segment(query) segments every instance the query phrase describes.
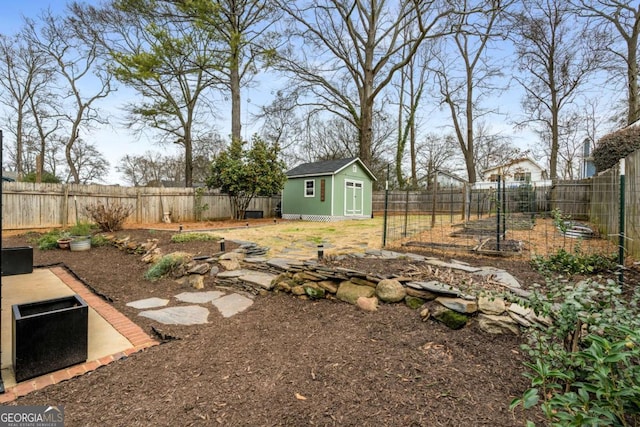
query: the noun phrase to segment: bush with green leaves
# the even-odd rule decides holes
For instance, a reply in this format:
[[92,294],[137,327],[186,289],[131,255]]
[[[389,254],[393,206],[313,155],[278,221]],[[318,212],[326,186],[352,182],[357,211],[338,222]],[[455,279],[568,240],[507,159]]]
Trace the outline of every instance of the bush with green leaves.
[[531,388],[510,404],[512,409],[520,405],[528,409],[539,405],[551,425],[558,426],[625,426],[640,425],[640,312],[638,305],[640,294],[637,290],[632,296],[624,295],[615,281],[609,280],[603,284],[593,281],[584,281],[574,284],[547,282],[547,293],[534,292],[529,302],[537,314],[551,316],[555,321],[549,328],[531,328],[528,333],[528,344],[522,346],[533,360],[525,364],[529,371],[524,375],[531,380]]
[[582,251],[580,245],[576,244],[572,253],[567,251],[563,248],[559,249],[556,253],[546,256],[538,255],[533,256],[531,262],[534,269],[543,272],[557,272],[571,275],[574,274],[592,274],[614,270],[618,267],[616,254],[604,255],[595,253],[587,254]]
[[108,246],[111,242],[104,235],[100,234],[96,234],[91,237],[91,246],[94,247]]
[[39,250],[47,250],[54,249],[58,247],[57,241],[61,238],[66,236],[69,234],[57,229],[55,229],[47,232],[34,239],[34,240]]
[[144,277],[149,280],[155,281],[176,270],[190,260],[190,255],[185,253],[173,253],[164,256],[147,270]]
[[71,227],[70,227],[68,231],[71,236],[87,236],[91,235],[95,228],[94,224],[87,222],[78,222]]
[[216,241],[221,239],[219,237],[209,233],[201,232],[187,232],[183,233],[175,234],[171,236],[171,242],[176,243],[183,243],[193,241]]
[[597,172],[601,172],[614,166],[618,163],[620,159],[624,158],[636,150],[640,148],[640,128],[633,126],[606,135],[599,140],[596,147],[592,153],[593,160]]

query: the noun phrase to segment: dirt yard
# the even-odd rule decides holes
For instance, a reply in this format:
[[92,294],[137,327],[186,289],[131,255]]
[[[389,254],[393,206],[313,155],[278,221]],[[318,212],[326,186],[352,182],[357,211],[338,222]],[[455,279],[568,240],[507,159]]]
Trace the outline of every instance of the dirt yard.
[[[33,250],[36,266],[62,262],[94,289],[112,300],[114,306],[150,334],[153,327],[175,339],[84,375],[19,398],[14,405],[65,405],[66,426],[164,426],[221,425],[225,426],[326,425],[365,426],[520,426],[528,419],[543,425],[539,412],[508,411],[509,402],[527,389],[528,382],[522,375],[525,356],[519,348],[523,338],[509,335],[493,336],[481,332],[473,322],[461,330],[453,331],[434,321],[422,322],[418,313],[401,304],[381,305],[376,313],[366,313],[346,303],[327,300],[305,301],[286,294],[266,293],[257,297],[250,309],[227,319],[212,310],[206,326],[166,326],[137,315],[137,310],[126,306],[127,302],[150,297],[169,298],[188,289],[166,278],[152,283],[142,277],[148,266],[136,255],[127,254],[109,245],[81,252]],[[141,241],[155,237],[165,253],[177,250],[205,256],[218,250],[215,242],[170,243],[173,231],[150,231],[139,229],[117,232]],[[496,258],[468,258],[475,265],[497,265],[510,271],[526,287],[542,279],[525,261]],[[344,265],[373,274],[391,274],[404,266],[399,262],[350,258]],[[17,235],[4,237],[2,247],[27,245],[28,236]],[[213,277],[206,282],[206,290],[216,289]],[[225,223],[212,223],[205,228],[231,226]],[[203,228],[184,224],[183,229]],[[355,240],[366,241],[362,235]]]

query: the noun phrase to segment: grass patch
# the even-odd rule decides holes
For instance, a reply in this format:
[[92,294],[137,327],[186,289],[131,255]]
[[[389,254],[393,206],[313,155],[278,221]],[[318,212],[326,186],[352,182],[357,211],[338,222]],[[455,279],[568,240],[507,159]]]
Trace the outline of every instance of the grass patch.
[[181,233],[172,235],[171,242],[176,243],[182,243],[194,241],[216,241],[220,240],[220,237],[209,233],[197,232],[189,232],[185,233]]

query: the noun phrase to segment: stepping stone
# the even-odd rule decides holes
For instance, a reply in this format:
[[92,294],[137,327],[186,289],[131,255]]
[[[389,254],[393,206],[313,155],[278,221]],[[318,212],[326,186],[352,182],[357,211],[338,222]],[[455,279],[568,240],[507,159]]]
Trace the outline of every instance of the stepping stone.
[[206,292],[186,292],[176,295],[175,298],[182,302],[195,303],[208,303],[225,295],[223,292],[217,291],[210,291]]
[[230,294],[217,299],[211,303],[219,310],[223,317],[227,318],[245,310],[253,304],[253,302],[250,298],[237,294]]
[[183,307],[173,307],[157,310],[144,311],[139,313],[139,316],[146,317],[164,324],[181,325],[190,325],[203,324],[207,323],[207,319],[209,314],[209,310],[203,307],[197,306],[185,306]]
[[257,285],[265,289],[270,290],[276,285],[272,282],[277,276],[273,274],[260,272],[250,272],[237,278],[241,279],[240,280],[248,283]]
[[146,309],[166,306],[170,301],[167,299],[163,299],[155,297],[152,298],[144,299],[131,302],[126,304],[127,306],[132,307],[138,309]]

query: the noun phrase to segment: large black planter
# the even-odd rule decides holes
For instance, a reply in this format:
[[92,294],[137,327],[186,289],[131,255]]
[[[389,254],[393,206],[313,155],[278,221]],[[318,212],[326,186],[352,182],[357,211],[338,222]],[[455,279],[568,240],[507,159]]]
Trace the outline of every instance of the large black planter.
[[13,345],[12,350],[12,357],[16,381],[18,382],[87,361],[88,329],[88,307],[85,301],[78,295],[72,296],[29,303],[12,305],[12,319],[13,323],[12,334]]
[[33,272],[33,248],[28,246],[24,247],[16,247],[2,248],[1,253],[2,257],[1,264],[1,275],[3,276],[23,274],[28,274]]

